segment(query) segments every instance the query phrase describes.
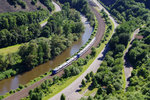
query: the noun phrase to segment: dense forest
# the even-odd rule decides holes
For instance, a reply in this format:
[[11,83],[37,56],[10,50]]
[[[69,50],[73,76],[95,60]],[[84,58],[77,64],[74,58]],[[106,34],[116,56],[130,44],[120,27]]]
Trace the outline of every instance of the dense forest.
[[[1,59],[1,71],[2,71],[9,69],[11,70],[12,67],[17,65],[18,63],[20,66],[20,67],[18,66],[16,70],[16,66],[15,69],[15,71],[19,71],[20,72],[31,69],[38,65],[43,63],[53,58],[58,55],[64,50],[72,44],[72,42],[77,40],[80,36],[81,32],[83,32],[84,28],[80,18],[80,14],[77,11],[70,9],[68,5],[66,5],[62,8],[64,8],[62,11],[54,14],[49,18],[48,23],[43,29],[39,30],[38,30],[40,35],[45,37],[34,39],[28,43],[27,43],[20,47],[18,54],[16,54],[17,56],[12,55],[14,54],[9,54],[6,56],[4,57],[6,58],[5,60]],[[2,75],[1,78],[2,80],[5,76],[4,74],[3,76],[4,71],[1,75]],[[7,56],[9,56],[9,59],[7,59]],[[43,38],[46,37],[48,38]],[[5,63],[6,62],[8,63]]]
[[[66,8],[68,9],[66,12],[65,8],[69,6],[64,6],[62,11],[54,14],[49,18],[48,23],[43,29],[41,35],[49,38],[41,38],[30,41],[29,43],[21,47],[19,51],[19,54],[21,57],[23,65],[24,65],[28,68],[32,68],[53,58],[58,55],[68,47],[73,43],[71,42],[78,40],[78,39],[80,36],[81,32],[85,31],[84,30],[84,27],[82,23],[80,18],[80,14],[77,11],[73,10],[68,10],[71,8]],[[24,69],[26,69],[25,67]]]
[[139,39],[134,40],[133,44],[128,53],[128,57],[132,64],[134,68],[133,72],[132,70],[132,75],[130,79],[130,85],[127,90],[129,91],[127,92],[135,92],[135,93],[137,92],[141,94],[144,98],[145,99],[149,100],[150,98],[150,90],[149,92],[150,88],[150,58],[149,60],[150,56],[150,32],[149,27],[150,29],[150,24],[147,24],[143,29],[142,27],[138,35],[143,36],[143,39],[139,41]]
[[[77,10],[70,9],[70,4],[65,2],[63,7],[62,5],[62,11],[55,13],[51,16],[49,17],[47,25],[42,28],[37,24],[36,23],[42,19],[37,18],[39,19],[34,18],[33,22],[31,23],[27,15],[27,18],[23,19],[28,21],[22,22],[23,26],[22,24],[20,27],[17,22],[12,22],[16,24],[15,31],[16,31],[17,24],[18,26],[18,35],[13,37],[18,37],[18,39],[16,39],[16,44],[19,43],[23,43],[29,41],[29,42],[20,47],[19,51],[18,52],[5,55],[6,56],[1,55],[0,63],[1,71],[0,76],[0,80],[4,79],[31,69],[38,65],[43,63],[53,58],[58,55],[68,47],[72,44],[72,42],[77,40],[80,36],[84,29],[83,25],[80,18],[80,14]],[[6,33],[5,37],[8,36],[5,41],[11,40],[10,36],[8,35],[7,34],[10,33],[13,28],[9,25],[11,22],[7,19],[9,23],[7,24],[10,28],[6,29],[2,29],[2,33]],[[12,41],[10,44],[6,44],[0,47],[3,47],[14,44],[13,43]],[[46,16],[38,15],[45,19],[47,15],[47,11],[45,14]],[[94,21],[94,15],[90,21],[94,24],[93,19]],[[14,15],[14,19],[16,18],[14,13],[11,15]],[[84,12],[84,14],[90,13],[88,12]],[[3,40],[0,42],[4,43],[4,42]],[[33,26],[31,27],[26,27],[28,26]],[[83,8],[86,9],[90,9],[88,8]],[[10,42],[6,42],[5,43],[9,43]],[[83,4],[81,7],[84,6]],[[23,16],[26,16],[26,12],[25,15]],[[22,12],[17,12],[20,13]],[[20,40],[22,39],[23,41]]]
[[[111,14],[115,16],[113,17],[116,17],[118,21],[122,21],[120,22],[132,20],[132,18],[136,17],[136,18],[138,17],[146,21],[150,21],[150,12],[149,10],[150,6],[148,5],[150,2],[149,0],[118,0],[115,2],[114,2],[115,0],[111,0],[112,2],[112,4],[108,5],[111,7],[108,7],[110,11]],[[103,2],[103,3],[107,5],[107,1],[100,0],[98,0]]]
[[[36,5],[38,1],[39,1],[48,8],[49,11],[53,11],[54,9],[54,5],[52,4],[52,0],[31,0],[31,4],[34,5]],[[13,5],[16,9],[17,5],[21,6],[21,8],[26,9],[26,5],[27,5],[25,1],[21,0],[7,0],[7,2],[11,5]]]
[[1,13],[0,16],[0,46],[1,48],[4,47],[10,46],[15,44],[19,44],[22,43],[27,42],[32,39],[34,39],[40,36],[41,32],[40,33],[41,28],[39,24],[38,23],[43,20],[49,16],[49,12],[45,10],[37,10],[39,11],[31,12],[19,12],[5,13]]
[[[96,89],[95,95],[87,98],[81,98],[80,100],[150,100],[150,34],[150,5],[150,0],[98,0],[103,3],[120,24],[116,29],[114,34],[108,43],[109,49],[104,58],[99,58],[104,60],[95,74],[92,72],[88,73],[82,81],[81,89],[89,85],[88,88],[90,91]],[[49,16],[49,12],[45,10],[40,10],[33,12],[26,12],[4,13],[0,14],[0,48],[10,46],[16,44],[25,43],[19,48],[19,52],[8,54],[6,56],[0,55],[0,80],[11,77],[11,76],[30,70],[36,66],[55,58],[56,56],[60,54],[67,48],[75,41],[77,41],[81,34],[84,30],[84,27],[80,17],[80,12],[86,16],[90,22],[93,27],[95,24],[94,15],[91,11],[87,1],[85,0],[56,0],[62,4],[62,11],[55,13],[51,16]],[[71,65],[64,69],[62,77],[55,76],[52,80],[46,80],[39,86],[29,92],[29,96],[22,100],[40,100],[54,91],[52,87],[57,84],[58,86],[64,83],[69,78],[80,74],[83,70],[83,66],[87,64],[89,60],[93,58],[96,54],[96,49],[92,47],[91,51],[92,51],[90,55],[87,55],[85,59],[80,58]],[[140,31],[137,36],[141,38],[135,38],[131,43],[131,47],[127,53],[127,57],[133,68],[132,74],[129,80],[129,85],[126,89],[125,85],[126,83],[124,79],[124,61],[125,51],[127,48],[132,37],[133,32],[140,27]],[[112,26],[110,20],[103,9],[100,13],[104,19],[107,26],[106,33],[103,40],[105,40],[105,37],[111,32]],[[39,0],[42,3],[50,10],[48,11],[53,11],[54,7],[51,0]],[[15,6],[20,4],[22,8],[25,8],[24,3],[22,0],[14,0],[10,1],[8,0],[9,3]],[[42,28],[38,23],[43,20],[48,17],[49,17],[47,24]],[[33,0],[30,2],[35,6],[38,0]],[[64,94],[62,98],[65,98]]]
[[59,2],[64,4],[64,3],[68,2],[69,3],[71,8],[74,8],[86,16],[86,19],[87,17],[89,22],[90,20],[90,23],[93,27],[95,23],[94,22],[94,17],[93,13],[92,13],[87,1],[88,0],[58,0]]

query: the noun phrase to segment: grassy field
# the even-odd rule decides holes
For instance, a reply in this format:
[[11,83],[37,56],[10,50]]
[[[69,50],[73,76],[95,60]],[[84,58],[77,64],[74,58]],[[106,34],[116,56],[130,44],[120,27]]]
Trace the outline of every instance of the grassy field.
[[0,49],[0,54],[2,55],[6,55],[10,53],[14,53],[18,51],[18,48],[23,44],[19,44],[17,45],[11,46],[4,48]]
[[40,25],[48,21],[49,17],[39,23]]

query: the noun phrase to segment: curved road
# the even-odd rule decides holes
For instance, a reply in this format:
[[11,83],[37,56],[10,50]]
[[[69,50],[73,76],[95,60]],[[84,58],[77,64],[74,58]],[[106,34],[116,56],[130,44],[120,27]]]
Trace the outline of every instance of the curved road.
[[[55,7],[55,11],[53,12],[57,12],[61,11],[61,9],[59,5],[53,1],[52,2]],[[47,23],[47,21],[45,22],[39,25],[41,25],[41,27],[44,27]]]
[[119,25],[116,21],[111,15],[102,5],[103,4],[99,4],[101,3],[96,0],[89,0],[89,2],[92,2],[96,4],[99,10],[105,9],[103,10],[108,14],[109,18],[113,21],[114,25],[114,26],[116,29],[118,25]]
[[[84,96],[82,95],[77,92],[80,88],[82,79],[84,79],[85,76],[92,71],[95,73],[99,67],[102,62],[105,55],[109,49],[108,47],[108,43],[99,55],[98,55],[94,61],[84,73],[71,84],[63,90],[48,100],[60,100],[61,94],[64,94],[66,96],[66,100],[77,100],[81,98],[82,97]],[[118,25],[114,19],[109,15],[111,14],[108,14],[109,16],[112,20],[115,26],[115,29]],[[98,6],[99,10],[103,8],[103,5],[102,7],[99,3],[97,6]],[[101,17],[100,15],[95,17],[97,17],[97,19]],[[94,2],[97,0],[93,0]],[[93,6],[92,9],[93,11]],[[101,24],[100,22],[99,25]],[[97,5],[97,2],[96,3]]]

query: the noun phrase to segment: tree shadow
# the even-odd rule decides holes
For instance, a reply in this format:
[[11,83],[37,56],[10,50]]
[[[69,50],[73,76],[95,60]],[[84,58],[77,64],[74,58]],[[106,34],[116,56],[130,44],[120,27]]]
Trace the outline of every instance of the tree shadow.
[[81,90],[82,89],[78,89],[74,92],[80,92]]
[[14,1],[13,3],[12,0],[7,0],[7,2],[11,5],[15,5]]
[[104,60],[106,53],[110,50],[109,45],[110,44],[107,44],[104,49],[102,53],[103,56],[98,58],[98,60],[102,60],[100,61]]

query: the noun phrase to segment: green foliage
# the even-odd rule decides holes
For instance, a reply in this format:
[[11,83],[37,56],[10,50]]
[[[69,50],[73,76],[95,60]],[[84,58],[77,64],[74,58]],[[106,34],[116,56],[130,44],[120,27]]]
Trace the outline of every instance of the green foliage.
[[150,11],[146,8],[148,8],[150,7],[146,4],[149,3],[149,0],[127,0],[121,1],[123,0],[118,0],[113,4],[111,4],[110,9],[112,10],[110,10],[113,15],[119,20],[122,22],[131,20],[134,18],[139,17],[144,20],[147,21],[149,21],[150,19],[150,13],[149,15]]
[[91,51],[92,49],[91,56],[94,57],[95,57],[96,53],[96,48],[92,47]]
[[66,100],[66,98],[64,94],[62,94],[60,100]]
[[108,86],[106,90],[107,90],[107,94],[113,93],[115,91],[115,87],[114,89],[113,85],[109,84],[111,85],[108,85]]
[[30,41],[32,39],[34,39],[40,36],[41,34],[41,28],[39,24],[35,24],[41,21],[47,17],[49,15],[47,11],[41,10],[42,11],[28,12],[20,12],[4,13],[0,14],[0,39],[1,37],[0,43],[0,47],[4,47],[13,45],[22,43]]
[[[17,23],[15,28],[8,30],[3,28],[1,32],[0,30],[0,35],[3,39],[0,40],[0,44],[3,46],[13,45],[11,44],[26,42],[32,39],[36,38],[35,40],[30,41],[30,42],[23,45],[19,48],[19,52],[15,55],[10,54],[5,56],[6,57],[0,57],[0,71],[4,71],[9,69],[13,70],[9,73],[13,73],[10,76],[8,72],[4,72],[0,74],[0,79],[2,79],[10,77],[18,73],[26,71],[31,69],[38,65],[43,63],[51,59],[52,59],[58,55],[68,47],[71,45],[74,40],[75,37],[79,38],[82,31],[83,33],[83,24],[81,23],[80,16],[79,12],[76,11],[68,8],[68,10],[63,10],[60,12],[56,13],[52,16],[49,18],[48,23],[42,30],[38,24],[29,24],[25,21],[24,23],[19,22]],[[76,75],[80,73],[81,69],[82,68],[73,68],[72,66],[71,71],[74,73],[71,75]],[[85,60],[80,60],[77,62],[78,66],[86,64]],[[30,19],[35,17],[30,17],[24,20],[31,20],[32,23],[36,23],[34,21]],[[17,16],[17,13],[12,13],[12,15]],[[10,32],[14,32],[14,36],[10,33]],[[27,13],[29,17],[31,13]],[[45,36],[43,37],[39,38],[36,37],[41,37],[39,36]],[[14,73],[14,70],[17,70],[17,72]],[[79,24],[80,28],[77,28]],[[43,38],[45,37],[49,37],[50,38]],[[17,21],[18,19],[20,17],[17,17]],[[79,30],[73,30],[75,29],[73,28],[77,29]],[[14,23],[10,23],[8,24],[12,24]],[[66,31],[65,27],[67,27]],[[70,30],[68,33],[68,29]],[[40,15],[40,12],[36,12],[39,13]],[[21,27],[18,27],[16,26],[20,26]],[[26,16],[26,14],[23,15]],[[29,27],[26,26],[29,25]],[[24,13],[19,13],[22,14]],[[23,24],[25,25],[20,25]]]
[[53,4],[52,5],[52,0],[38,0],[45,5],[48,9],[50,12],[54,10],[55,8]]
[[[79,15],[80,14],[76,11],[74,10],[69,10],[69,12],[63,10],[63,11],[56,13],[52,16],[49,18],[48,23],[42,30],[42,36],[48,37],[51,36],[51,38],[39,38],[31,41],[27,44],[21,47],[20,48],[19,53],[20,57],[21,55],[22,63],[25,67],[25,69],[31,69],[38,65],[43,63],[51,59],[52,59],[58,55],[68,47],[70,46],[73,41],[73,39],[75,36],[79,37],[81,32],[84,30],[82,29],[78,32],[80,33],[72,33],[72,29],[71,27],[67,27],[69,28],[70,32],[66,32],[68,31],[68,29],[66,30],[63,28],[68,26],[68,25],[73,26],[71,25],[76,25],[76,23],[81,23],[80,16],[79,19],[75,19],[74,17]],[[71,70],[73,71],[73,75],[80,73],[80,70],[76,68],[72,68]],[[64,15],[64,13],[68,13],[69,17],[66,15]],[[81,61],[81,65],[83,62],[84,61]],[[83,23],[81,26],[83,27]],[[74,22],[77,21],[79,22]],[[67,25],[65,24],[68,23]],[[61,17],[62,16],[64,17]],[[72,20],[73,19],[75,20]],[[70,37],[72,38],[69,38]]]
[[26,2],[25,2],[21,0],[7,0],[8,3],[15,6],[14,7],[18,6],[16,5],[20,5],[24,10],[26,7]]
[[65,3],[69,3],[70,7],[74,8],[79,11],[83,14],[88,18],[88,20],[93,27],[95,23],[94,22],[94,16],[91,11],[89,7],[88,2],[85,0],[58,0],[59,2],[65,4]]
[[92,88],[97,88],[98,86],[98,85],[97,81],[95,77],[93,77],[92,80],[92,85],[91,83]]
[[0,30],[4,29],[8,29],[9,30],[17,27],[22,25],[26,25],[34,23],[37,23],[43,20],[48,17],[49,13],[48,11],[44,10],[37,10],[39,11],[29,12],[18,12],[2,13],[0,15]]
[[7,78],[11,78],[9,77],[16,75],[16,71],[12,69],[9,69],[9,70],[2,72],[0,72],[0,80]]
[[85,77],[85,78],[87,81],[88,83],[90,80],[90,74],[88,73]]
[[36,4],[38,0],[32,0],[31,3],[32,5],[36,5]]
[[79,58],[78,60],[72,63],[73,64],[64,69],[64,75],[63,75],[65,78],[77,75],[82,71],[82,67],[81,66],[85,65],[87,61],[87,59],[85,59]]
[[[46,95],[47,95],[52,92],[49,87],[50,86],[55,83],[51,82],[51,80],[45,80],[41,85],[33,90],[30,90],[29,93],[29,98],[32,100],[42,100],[42,98]],[[56,79],[56,78],[55,77],[55,79]],[[57,79],[58,79],[58,78],[57,77]]]
[[81,83],[83,88],[84,87],[86,86],[86,83],[84,79],[83,78]]

